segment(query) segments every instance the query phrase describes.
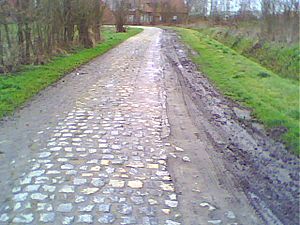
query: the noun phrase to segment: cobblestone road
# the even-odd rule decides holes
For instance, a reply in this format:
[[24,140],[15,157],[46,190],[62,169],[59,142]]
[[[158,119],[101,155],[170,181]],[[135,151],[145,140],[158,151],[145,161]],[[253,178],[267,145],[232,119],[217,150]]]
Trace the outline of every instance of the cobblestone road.
[[[171,148],[170,144],[162,142],[162,137],[168,129],[165,104],[166,98],[163,84],[160,45],[161,32],[156,29],[148,29],[138,37],[129,40],[126,45],[122,45],[115,50],[120,53],[103,61],[101,57],[95,60],[90,71],[102,70],[108,74],[102,77],[87,90],[81,94],[73,108],[65,114],[58,117],[56,124],[49,128],[50,136],[46,142],[46,147],[40,149],[31,156],[28,168],[13,185],[12,193],[7,194],[10,198],[0,206],[0,224],[152,224],[160,224],[177,225],[180,215],[177,209],[178,203],[173,184],[167,168],[167,149]],[[42,138],[36,138],[35,143],[41,142]],[[42,137],[45,131],[41,130],[38,134]]]

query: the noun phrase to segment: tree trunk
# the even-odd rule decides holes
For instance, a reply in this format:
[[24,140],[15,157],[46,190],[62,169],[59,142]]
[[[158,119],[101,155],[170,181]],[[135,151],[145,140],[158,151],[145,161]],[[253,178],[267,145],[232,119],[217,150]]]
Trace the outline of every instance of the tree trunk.
[[73,40],[74,34],[74,27],[72,15],[72,9],[71,0],[65,0],[64,3],[64,42],[68,45],[70,45]]
[[90,37],[89,32],[89,28],[87,22],[85,18],[81,18],[80,20],[79,31],[79,39],[81,44],[86,48],[88,48],[93,47],[93,43]]
[[23,26],[19,21],[18,26],[18,35],[17,33],[18,38],[18,42],[19,56],[19,61],[21,64],[25,64],[25,54],[24,39],[23,30]]
[[102,18],[101,13],[102,15],[100,1],[96,0],[95,3],[95,20],[93,24],[93,30],[95,38],[96,43],[97,42],[100,41],[100,34],[101,20],[101,16]]
[[31,39],[31,29],[28,24],[27,22],[25,25],[25,39],[26,43],[25,48],[25,64],[30,64],[31,61],[30,48],[32,46]]
[[4,67],[4,55],[3,44],[2,37],[1,26],[0,29],[0,74],[3,69]]
[[13,48],[12,47],[10,36],[8,25],[6,22],[4,25],[6,36],[6,38],[9,49]]

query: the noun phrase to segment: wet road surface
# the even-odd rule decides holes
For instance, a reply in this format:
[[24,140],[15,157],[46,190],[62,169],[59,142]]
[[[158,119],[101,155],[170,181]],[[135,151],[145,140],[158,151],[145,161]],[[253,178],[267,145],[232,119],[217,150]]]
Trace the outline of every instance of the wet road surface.
[[[237,195],[242,199],[230,196],[217,181],[217,174],[208,156],[201,153],[206,151],[208,140],[199,140],[199,136],[195,138],[196,128],[190,120],[183,101],[180,97],[180,89],[176,89],[176,83],[170,81],[166,86],[166,78],[171,79],[176,72],[165,58],[161,43],[164,31],[157,28],[145,28],[144,32],[130,39],[105,55],[94,60],[80,69],[68,75],[55,85],[45,90],[11,118],[1,124],[0,135],[1,159],[1,188],[0,224],[164,224],[168,225],[189,224],[260,224],[260,221],[242,194]],[[194,187],[193,178],[188,175],[198,172],[203,182],[203,190]],[[177,156],[180,160],[180,164],[189,166],[180,167],[174,160]],[[192,166],[199,164],[197,157],[202,159],[202,168]],[[195,149],[188,154],[179,155],[190,148]],[[175,130],[180,126],[185,126],[185,131]],[[168,139],[171,130],[173,137]],[[196,195],[187,194],[196,192]]]

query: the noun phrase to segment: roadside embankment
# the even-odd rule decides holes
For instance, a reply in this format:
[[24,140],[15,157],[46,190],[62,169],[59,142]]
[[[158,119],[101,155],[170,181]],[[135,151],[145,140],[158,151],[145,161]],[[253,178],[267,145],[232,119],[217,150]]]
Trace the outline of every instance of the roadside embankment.
[[215,85],[224,95],[236,101],[252,110],[252,115],[259,121],[263,123],[268,130],[270,135],[275,139],[283,141],[287,147],[297,154],[300,152],[299,147],[299,82],[296,80],[285,78],[271,71],[248,58],[241,55],[236,51],[211,38],[207,35],[198,31],[180,28],[175,29],[180,35],[183,41],[190,46],[194,53],[192,56],[194,62],[198,65],[200,69]]

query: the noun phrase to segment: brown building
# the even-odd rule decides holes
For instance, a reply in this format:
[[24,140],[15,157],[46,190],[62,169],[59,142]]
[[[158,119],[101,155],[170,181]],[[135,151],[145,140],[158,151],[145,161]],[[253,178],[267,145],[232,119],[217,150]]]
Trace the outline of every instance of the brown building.
[[[127,23],[135,25],[151,25],[162,24],[181,23],[185,22],[188,16],[188,9],[186,5],[183,0],[127,0],[128,6],[128,12]],[[112,11],[116,6],[115,1],[111,0],[112,1],[105,1]],[[107,17],[106,19],[104,15],[105,23],[109,23]]]
[[115,24],[115,18],[113,12],[109,7],[105,7],[104,9],[102,21],[102,24],[107,25],[111,25]]

